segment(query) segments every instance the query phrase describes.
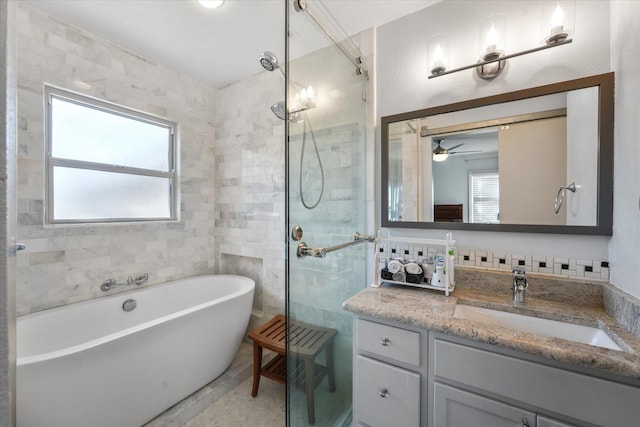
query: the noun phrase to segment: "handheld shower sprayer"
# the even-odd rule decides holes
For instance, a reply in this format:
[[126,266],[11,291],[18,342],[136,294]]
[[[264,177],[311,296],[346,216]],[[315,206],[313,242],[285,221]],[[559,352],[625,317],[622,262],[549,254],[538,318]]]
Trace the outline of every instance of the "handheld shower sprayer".
[[[284,101],[279,101],[269,107],[274,115],[281,120],[287,121],[291,123],[302,121],[303,123],[302,144],[300,158],[299,182],[300,190],[300,198],[303,205],[306,209],[313,209],[318,206],[323,196],[325,181],[324,170],[317,143],[311,125],[306,117],[300,116],[304,111],[315,106],[312,102],[308,102],[304,105],[292,111],[287,111],[286,106]],[[314,150],[318,162],[321,186],[317,200],[313,203],[309,204],[305,199],[303,188],[303,166],[308,132],[311,136]],[[281,70],[276,55],[268,51],[261,52],[259,60],[262,67],[268,71],[273,71],[277,69],[286,81],[286,74]],[[298,84],[294,81],[289,81],[295,87],[302,87],[307,95],[309,90],[313,96],[311,86],[307,89]]]
[[287,118],[287,114],[284,101],[279,101],[270,107],[272,111],[276,117],[282,120],[286,120]]

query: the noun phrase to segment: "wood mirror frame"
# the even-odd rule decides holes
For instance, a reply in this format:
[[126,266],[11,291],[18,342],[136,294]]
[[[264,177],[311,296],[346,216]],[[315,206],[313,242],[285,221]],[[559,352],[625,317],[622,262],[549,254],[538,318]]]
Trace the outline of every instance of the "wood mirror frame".
[[[613,199],[613,135],[614,113],[614,73],[612,72],[501,94],[388,116],[381,117],[381,226],[392,228],[436,229],[457,230],[516,232],[563,234],[612,235]],[[582,89],[591,87],[599,87],[598,108],[598,134],[597,207],[596,226],[572,225],[501,224],[486,224],[450,222],[389,221],[389,127],[392,123],[508,102],[521,100],[568,91]]]

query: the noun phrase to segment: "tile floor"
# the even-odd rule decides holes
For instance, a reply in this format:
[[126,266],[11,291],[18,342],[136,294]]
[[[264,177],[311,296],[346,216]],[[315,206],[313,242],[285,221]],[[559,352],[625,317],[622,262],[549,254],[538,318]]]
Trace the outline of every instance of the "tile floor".
[[[143,427],[283,427],[286,423],[286,390],[285,386],[265,378],[261,378],[258,396],[251,398],[252,376],[252,346],[244,342],[229,369],[217,379],[147,423]],[[350,425],[350,387],[340,387],[334,392],[330,394],[326,378],[317,388],[315,393],[316,411],[316,426],[343,425]],[[293,388],[292,395],[291,422],[292,426],[307,426],[306,394]],[[268,353],[264,357],[271,357]]]
[[[233,427],[253,426],[258,427],[276,427],[285,426],[285,413],[286,391],[285,386],[263,378],[261,382],[257,398],[251,398],[253,355],[252,344],[242,343],[238,352],[228,369],[218,378],[182,401],[173,406],[157,417],[142,427],[192,427],[201,426],[212,427],[216,426]],[[267,351],[264,358],[274,356]]]
[[286,395],[285,385],[266,379],[261,380],[259,392],[255,398],[251,398],[252,378],[249,378],[210,406],[198,415],[185,423],[183,427],[242,427],[246,426],[275,427],[285,427],[285,417]]

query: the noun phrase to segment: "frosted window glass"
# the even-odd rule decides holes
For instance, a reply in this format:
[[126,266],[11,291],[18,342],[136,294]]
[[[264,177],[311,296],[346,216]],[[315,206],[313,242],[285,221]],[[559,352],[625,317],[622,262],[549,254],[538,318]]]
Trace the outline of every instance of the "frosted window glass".
[[169,171],[170,144],[171,136],[169,127],[143,121],[102,110],[77,104],[60,98],[51,97],[51,141],[53,157],[99,163],[165,171]]
[[62,167],[54,167],[53,174],[54,216],[55,220],[90,220],[131,218],[136,219],[148,218],[161,219],[171,217],[170,199],[170,179],[161,177],[154,177]]

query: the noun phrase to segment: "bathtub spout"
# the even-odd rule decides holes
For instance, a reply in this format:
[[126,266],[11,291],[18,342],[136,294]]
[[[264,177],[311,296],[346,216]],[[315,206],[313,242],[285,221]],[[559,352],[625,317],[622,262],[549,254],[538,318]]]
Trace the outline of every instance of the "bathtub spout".
[[100,285],[100,289],[105,292],[119,286],[131,285],[135,284],[136,285],[141,285],[147,282],[149,278],[149,272],[135,278],[129,276],[125,282],[118,282],[114,279],[108,279]]

